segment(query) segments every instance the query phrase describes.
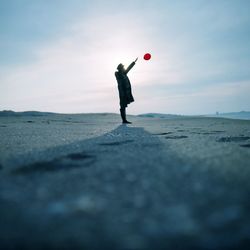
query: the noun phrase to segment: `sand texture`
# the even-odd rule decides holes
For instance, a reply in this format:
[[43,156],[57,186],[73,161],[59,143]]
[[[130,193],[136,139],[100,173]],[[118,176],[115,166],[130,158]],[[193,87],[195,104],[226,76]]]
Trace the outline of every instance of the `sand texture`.
[[150,118],[131,116],[132,125],[121,125],[119,116],[115,114],[101,114],[63,115],[48,114],[41,116],[0,117],[0,248],[29,249],[94,249],[160,249],[247,249],[250,243],[250,121],[216,118],[183,117],[170,119]]

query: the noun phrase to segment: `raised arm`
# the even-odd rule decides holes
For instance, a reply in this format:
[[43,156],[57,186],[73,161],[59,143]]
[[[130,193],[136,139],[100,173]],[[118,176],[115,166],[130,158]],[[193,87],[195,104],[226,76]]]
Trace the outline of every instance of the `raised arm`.
[[136,60],[131,63],[125,71],[125,74],[127,74],[133,67],[138,59],[137,57]]

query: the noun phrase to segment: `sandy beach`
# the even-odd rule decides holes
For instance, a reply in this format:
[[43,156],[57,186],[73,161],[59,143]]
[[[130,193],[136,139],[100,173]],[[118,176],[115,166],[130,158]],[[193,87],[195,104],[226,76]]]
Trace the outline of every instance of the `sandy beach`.
[[43,249],[94,249],[160,249],[247,249],[250,243],[250,201],[249,197],[250,189],[250,121],[219,118],[191,117],[183,117],[168,119],[128,116],[133,125],[121,125],[118,114],[46,114],[39,115],[1,116],[0,122],[0,249]]

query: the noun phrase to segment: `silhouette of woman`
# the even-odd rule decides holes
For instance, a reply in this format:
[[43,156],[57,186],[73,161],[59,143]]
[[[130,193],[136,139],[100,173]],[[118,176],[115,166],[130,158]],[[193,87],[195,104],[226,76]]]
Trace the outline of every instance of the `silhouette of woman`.
[[132,68],[135,64],[138,59],[137,57],[136,60],[131,63],[128,67],[129,68],[125,69],[123,64],[120,63],[117,67],[117,70],[119,70],[115,72],[115,76],[118,84],[119,95],[120,103],[120,112],[122,120],[122,122],[126,124],[130,124],[132,122],[127,121],[126,116],[126,109],[127,105],[134,101],[133,95],[132,94],[130,81],[127,75],[127,74]]

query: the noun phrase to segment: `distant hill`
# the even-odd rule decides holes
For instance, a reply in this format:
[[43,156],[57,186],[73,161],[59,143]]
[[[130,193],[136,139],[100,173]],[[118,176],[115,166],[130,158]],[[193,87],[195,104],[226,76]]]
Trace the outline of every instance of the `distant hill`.
[[[136,115],[139,117],[152,118],[175,119],[177,118],[192,117],[215,117],[222,118],[237,119],[250,120],[250,111],[242,111],[240,112],[221,113],[206,115],[191,115],[193,116],[187,115],[168,114],[156,113],[148,113]],[[59,115],[58,113],[48,112],[31,111],[17,112],[10,110],[2,110],[4,111],[0,111],[0,117],[8,117],[13,116],[11,117],[28,116],[40,116],[55,115],[55,114]],[[110,114],[112,113],[100,113],[98,114],[105,115]]]
[[162,118],[166,119],[181,118],[185,116],[180,115],[170,114],[154,113],[146,113],[144,114],[140,114],[136,116],[140,117],[144,117],[155,118]]
[[109,115],[118,115],[114,113],[61,113],[47,112],[33,111],[29,111],[17,112],[10,110],[2,110],[4,111],[0,111],[0,117],[14,117],[29,116],[33,116],[37,117],[40,116],[55,115],[59,116],[62,115],[100,115],[104,116]]
[[235,112],[225,113],[220,113],[213,115],[204,115],[207,117],[219,117],[223,118],[238,119],[250,120],[250,111],[243,111],[239,112]]
[[243,111],[239,112],[223,113],[220,113],[212,115],[191,115],[193,116],[188,115],[188,116],[172,114],[151,113],[141,114],[137,116],[141,117],[158,118],[171,119],[175,118],[192,117],[213,117],[224,118],[235,119],[239,119],[250,120],[250,112],[248,111]]
[[18,116],[43,116],[53,114],[55,114],[51,112],[47,112],[31,111],[17,112],[9,110],[2,110],[4,111],[0,111],[0,117]]

